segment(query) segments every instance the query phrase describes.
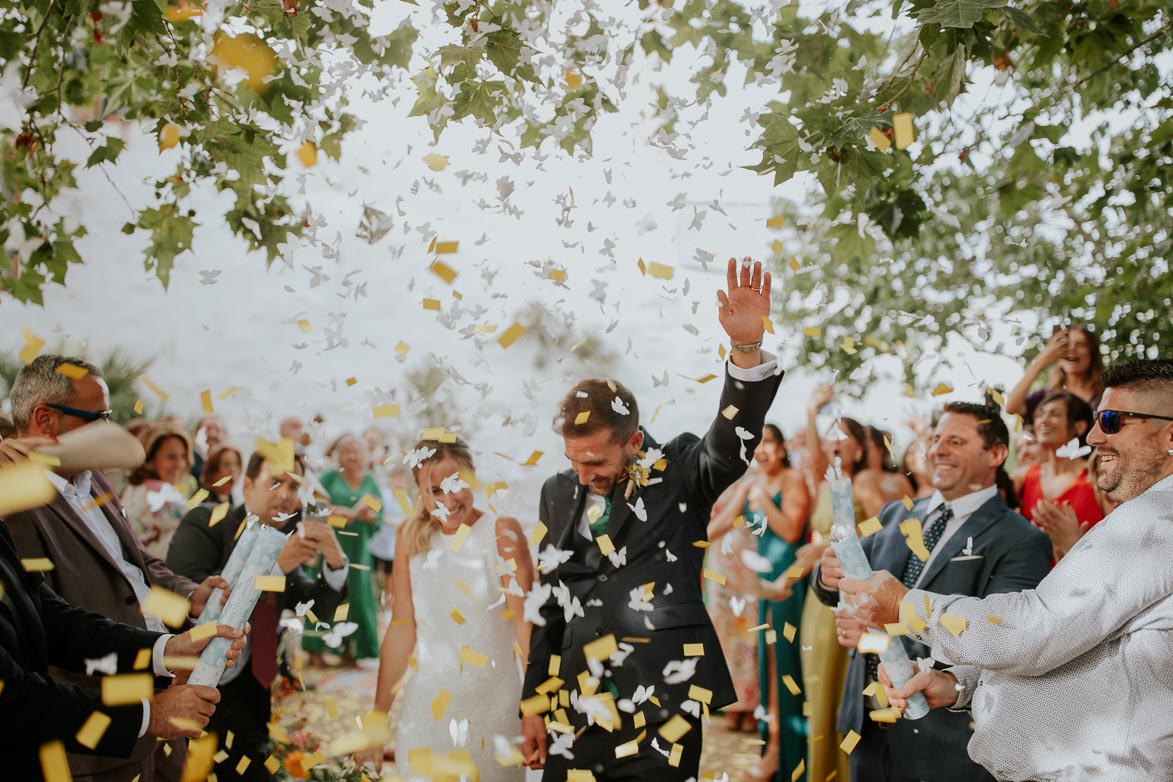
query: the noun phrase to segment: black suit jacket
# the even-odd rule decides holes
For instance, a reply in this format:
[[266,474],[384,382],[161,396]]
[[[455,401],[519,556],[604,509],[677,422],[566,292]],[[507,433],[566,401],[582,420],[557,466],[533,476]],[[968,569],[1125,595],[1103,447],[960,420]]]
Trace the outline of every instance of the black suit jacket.
[[[534,626],[522,698],[532,697],[547,678],[551,655],[560,655],[559,675],[568,691],[578,690],[578,675],[588,669],[582,645],[610,634],[633,649],[621,665],[608,665],[608,676],[623,698],[631,698],[639,685],[654,686],[660,708],[649,702],[642,707],[648,724],[663,722],[678,712],[693,683],[712,692],[710,708],[717,709],[737,699],[719,642],[703,601],[702,580],[706,531],[712,505],[721,492],[745,472],[747,459],[760,439],[764,418],[781,382],[781,374],[753,383],[740,382],[727,375],[718,410],[737,409],[732,421],[719,413],[703,439],[686,433],[661,446],[645,437],[645,449],[660,448],[666,463],[661,470],[652,469],[648,487],[636,487],[631,497],[625,497],[626,482],[615,487],[607,532],[616,549],[625,553],[626,564],[617,565],[603,556],[596,542],[582,537],[577,530],[588,492],[572,469],[549,478],[541,491],[539,518],[550,530],[543,544],[574,553],[569,560],[541,575],[541,583],[556,589],[563,584],[581,605],[584,615],[567,618],[553,594],[540,610],[546,624]],[[667,684],[663,671],[668,662],[686,660],[684,644],[703,644],[704,656],[697,658],[696,674],[681,683]],[[634,610],[630,605],[647,584],[654,584],[651,611]],[[737,434],[738,428],[752,436],[744,442]],[[572,708],[567,710],[572,722],[580,718]]]
[[[6,779],[41,780],[38,747],[51,740],[61,740],[68,752],[129,757],[136,744],[144,713],[141,705],[111,708],[103,705],[100,697],[84,689],[55,680],[48,673],[49,664],[68,671],[84,671],[84,661],[117,653],[119,671],[130,672],[140,649],[152,647],[161,634],[114,622],[100,615],[71,606],[45,585],[38,575],[24,572],[7,528],[0,524],[0,636],[0,749]],[[78,744],[75,735],[94,711],[102,711],[112,720],[94,751]]]
[[[1049,538],[1006,504],[998,494],[979,507],[941,548],[923,575],[918,588],[937,593],[984,597],[990,594],[1032,590],[1051,569],[1052,547]],[[885,731],[869,732],[876,740],[886,740],[911,779],[987,780],[992,779],[983,768],[969,759],[967,746],[972,734],[970,715],[938,709],[918,721],[900,720]],[[917,500],[910,513],[900,500],[886,504],[879,517],[884,529],[861,541],[873,570],[887,570],[900,579],[912,554],[898,525],[903,520],[912,516],[924,523],[928,510],[929,498]],[[842,699],[838,729],[844,734],[852,730],[864,735],[866,673],[863,655],[853,654]],[[838,605],[839,593],[822,587],[817,569],[811,578],[815,594],[825,605]],[[931,657],[929,647],[904,638],[911,659]],[[972,537],[973,553],[964,559],[963,551]]]
[[[196,581],[201,581],[208,576],[220,574],[230,557],[245,523],[247,512],[243,506],[234,507],[217,525],[210,526],[211,514],[215,504],[204,504],[194,508],[185,515],[175,533],[167,553],[166,564],[173,570]],[[286,574],[285,590],[276,594],[277,602],[276,607],[277,617],[287,607],[292,609],[300,602],[314,601],[313,611],[318,617],[332,618],[338,606],[346,595],[346,587],[337,592],[326,582],[323,575],[311,576],[305,568],[300,567]],[[297,519],[292,519],[280,530],[285,533],[292,529]]]

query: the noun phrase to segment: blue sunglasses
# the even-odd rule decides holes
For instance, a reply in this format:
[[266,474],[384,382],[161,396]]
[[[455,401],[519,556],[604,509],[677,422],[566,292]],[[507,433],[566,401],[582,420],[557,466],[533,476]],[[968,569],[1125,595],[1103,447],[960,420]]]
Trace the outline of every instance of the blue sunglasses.
[[1152,419],[1168,421],[1173,421],[1173,418],[1159,415],[1113,410],[1102,410],[1097,413],[1097,420],[1102,431],[1107,435],[1113,435],[1120,431],[1124,418]]

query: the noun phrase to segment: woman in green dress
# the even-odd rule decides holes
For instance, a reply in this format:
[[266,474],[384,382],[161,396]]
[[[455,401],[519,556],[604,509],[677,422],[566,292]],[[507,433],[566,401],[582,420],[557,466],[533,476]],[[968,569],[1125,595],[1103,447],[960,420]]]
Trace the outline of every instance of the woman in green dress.
[[[849,660],[848,651],[838,644],[834,610],[817,600],[808,600],[804,606],[800,631],[805,692],[808,702],[810,740],[806,768],[809,780],[823,780],[837,770],[837,780],[849,780],[848,755],[839,749],[843,738],[837,732],[839,708],[845,686]],[[886,502],[877,472],[867,469],[866,431],[862,425],[850,418],[842,418],[821,438],[816,420],[821,407],[831,402],[834,394],[829,386],[822,386],[815,392],[808,411],[807,450],[811,476],[817,489],[815,508],[811,518],[812,542],[799,551],[798,558],[806,573],[818,562],[829,541],[832,513],[830,491],[825,476],[828,467],[838,458],[842,474],[852,479],[857,524],[877,514]]]
[[[332,504],[331,515],[348,519],[346,525],[337,531],[339,541],[350,563],[348,578],[348,609],[345,621],[357,624],[357,629],[343,641],[343,657],[349,660],[375,659],[379,657],[379,637],[377,623],[377,609],[372,577],[373,560],[368,543],[382,523],[381,492],[370,470],[370,456],[366,445],[362,439],[352,435],[345,435],[336,442],[331,450],[340,467],[322,474],[319,479]],[[302,646],[312,654],[319,654],[327,648],[320,638],[306,636]],[[317,617],[324,622],[329,617]]]
[[759,624],[769,624],[768,630],[759,632],[759,664],[762,700],[768,715],[761,725],[761,735],[766,742],[760,762],[746,774],[746,779],[760,782],[808,779],[798,767],[806,761],[808,730],[803,708],[802,673],[799,644],[796,632],[801,622],[805,592],[804,581],[786,578],[796,561],[796,555],[806,536],[811,501],[803,477],[790,466],[781,431],[773,424],[766,424],[754,457],[759,469],[743,483],[745,487],[742,509],[747,526],[757,539],[758,567],[763,569],[755,586],[759,599]]

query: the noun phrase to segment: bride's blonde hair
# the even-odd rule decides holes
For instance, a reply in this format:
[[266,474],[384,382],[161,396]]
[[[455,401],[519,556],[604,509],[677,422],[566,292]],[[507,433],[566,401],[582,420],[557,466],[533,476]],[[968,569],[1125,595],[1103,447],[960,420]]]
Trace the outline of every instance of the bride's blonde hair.
[[[425,439],[418,442],[412,450],[428,449],[434,452],[414,466],[411,472],[413,480],[419,490],[419,478],[422,473],[431,469],[434,464],[446,458],[451,458],[461,466],[461,471],[469,474],[466,482],[475,485],[475,470],[470,449],[464,441],[458,439],[454,442],[443,442]],[[428,509],[421,489],[415,507],[414,514],[403,522],[402,530],[405,553],[408,558],[427,550],[432,533],[440,526]]]

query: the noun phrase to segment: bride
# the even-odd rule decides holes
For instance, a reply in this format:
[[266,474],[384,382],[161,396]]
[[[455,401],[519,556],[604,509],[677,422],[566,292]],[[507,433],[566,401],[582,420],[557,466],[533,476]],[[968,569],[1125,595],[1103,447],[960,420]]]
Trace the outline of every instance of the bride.
[[[518,708],[521,685],[514,649],[528,650],[530,627],[523,619],[524,597],[533,584],[533,565],[518,520],[503,516],[494,521],[474,506],[472,487],[477,485],[470,451],[465,443],[423,440],[408,456],[421,499],[416,513],[398,529],[392,596],[392,620],[381,646],[375,708],[385,712],[397,705],[395,756],[399,772],[410,779],[459,778],[486,782],[522,780],[525,776],[512,740],[521,735]],[[381,768],[382,748],[359,756]]]

